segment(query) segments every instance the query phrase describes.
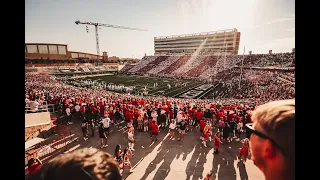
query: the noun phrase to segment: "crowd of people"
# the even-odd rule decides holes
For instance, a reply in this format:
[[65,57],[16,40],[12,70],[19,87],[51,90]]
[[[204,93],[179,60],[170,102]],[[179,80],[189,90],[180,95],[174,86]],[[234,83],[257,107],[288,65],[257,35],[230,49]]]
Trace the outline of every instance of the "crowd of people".
[[[81,121],[81,126],[84,140],[88,140],[89,134],[94,135],[93,129],[95,125],[99,125],[99,136],[101,144],[101,148],[107,147],[107,136],[109,136],[109,129],[111,122],[116,126],[122,121],[126,121],[128,130],[127,136],[129,145],[122,150],[120,144],[115,147],[114,159],[118,162],[119,167],[123,169],[127,167],[132,171],[132,166],[129,158],[133,156],[135,142],[134,132],[138,130],[151,137],[153,141],[157,141],[160,128],[170,131],[170,140],[183,141],[185,135],[191,128],[198,130],[200,137],[199,141],[205,148],[209,146],[209,142],[213,141],[214,153],[219,154],[219,148],[221,144],[227,144],[235,138],[240,138],[242,133],[246,130],[245,125],[252,122],[251,113],[260,104],[255,102],[241,104],[238,100],[231,98],[213,102],[208,100],[194,99],[186,99],[159,97],[143,97],[117,93],[104,90],[99,90],[83,87],[78,87],[67,84],[50,75],[35,73],[26,73],[25,89],[26,95],[25,102],[27,106],[39,106],[43,105],[45,101],[50,104],[54,104],[67,116],[62,123],[69,124],[77,120]],[[247,160],[248,154],[248,139],[243,139],[243,146],[239,152],[239,159]],[[274,99],[280,99],[285,97],[280,95]],[[235,83],[226,81],[226,84],[230,84]],[[252,78],[249,74],[248,78]]]
[[[203,97],[208,99],[213,97],[217,100],[226,99],[245,99],[254,101],[259,100],[257,101],[267,102],[272,100],[287,99],[295,98],[294,73],[292,72],[286,72],[265,70],[245,69],[244,68],[241,76],[241,68],[232,68],[219,73],[215,76],[215,80],[222,84],[215,89],[209,94]],[[241,81],[240,88],[239,87],[240,77]]]
[[[158,62],[162,62],[172,58],[169,56],[145,56],[140,62],[133,66],[131,65],[126,65],[120,72],[127,72],[141,74],[161,74],[167,76],[176,75],[174,76],[189,77],[195,77],[193,78],[202,77],[215,76],[217,73],[235,66],[241,66],[243,61],[243,66],[250,67],[262,67],[273,66],[288,67],[295,62],[295,52],[285,53],[263,54],[239,55],[230,55],[208,56],[204,56],[200,55],[196,56],[172,56],[177,58],[175,60],[173,63],[162,63],[161,71],[158,70],[159,66],[154,66],[153,63]],[[208,66],[205,71],[200,69],[202,69],[203,65],[202,62],[206,61],[209,57],[212,62],[210,63],[205,63],[209,65]],[[188,71],[192,69],[195,69],[191,72],[198,72],[198,70],[201,70],[201,73],[197,73],[189,74]],[[143,68],[149,66],[149,68]],[[203,74],[208,76],[201,75]]]

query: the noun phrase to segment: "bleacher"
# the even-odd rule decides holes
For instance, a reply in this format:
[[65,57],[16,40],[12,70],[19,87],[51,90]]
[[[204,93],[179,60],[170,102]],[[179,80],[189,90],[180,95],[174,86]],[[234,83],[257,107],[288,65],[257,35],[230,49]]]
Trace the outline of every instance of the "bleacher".
[[68,68],[62,68],[58,70],[62,73],[71,73],[70,69]]
[[187,72],[193,68],[198,66],[207,56],[191,56],[188,60],[188,61],[184,62],[186,63],[182,65],[177,69],[172,73],[178,76],[182,76],[185,72]]
[[177,69],[187,62],[190,57],[191,56],[182,56],[178,59],[180,60],[178,60],[172,64],[167,68],[163,70],[158,73],[160,75],[169,75],[171,74]]
[[153,56],[145,56],[140,62],[130,69],[129,68],[128,72],[133,73],[137,72],[138,71],[146,66],[150,63],[156,60],[157,57]]
[[87,67],[81,67],[79,68],[83,70],[83,72],[90,72],[90,69]]
[[215,56],[207,56],[199,65],[193,68],[184,74],[183,76],[188,77],[198,77],[207,70],[207,69],[212,68],[216,65],[217,60]]
[[[291,52],[292,53],[284,53],[266,54],[258,54],[246,55],[246,57],[243,63],[244,66],[255,67],[261,67],[274,66],[287,67],[291,65],[295,58],[295,53]],[[237,65],[241,66],[241,61],[237,63]]]
[[142,68],[135,72],[139,74],[144,74],[146,73],[153,68],[158,66],[159,64],[167,59],[168,59],[169,56],[161,56],[157,57],[154,61],[152,61]]
[[170,57],[165,60],[161,62],[159,62],[161,63],[157,65],[159,66],[156,66],[147,72],[147,74],[157,74],[161,71],[167,68],[180,59],[180,56],[168,56]]
[[120,71],[121,72],[128,72],[131,68],[135,66],[135,65],[130,64],[126,64]]
[[230,55],[208,56],[198,55],[200,56],[147,56],[143,58],[140,62],[133,66],[131,65],[126,65],[120,72],[124,72],[165,76],[194,77],[198,77],[204,79],[209,77],[213,77],[219,73],[226,70],[230,69],[241,65],[243,59],[243,67],[268,67],[272,66],[285,67],[290,67],[295,61],[294,53],[276,53],[274,54],[264,54],[240,55]]
[[105,67],[103,66],[97,66],[94,68],[98,71],[106,71]]

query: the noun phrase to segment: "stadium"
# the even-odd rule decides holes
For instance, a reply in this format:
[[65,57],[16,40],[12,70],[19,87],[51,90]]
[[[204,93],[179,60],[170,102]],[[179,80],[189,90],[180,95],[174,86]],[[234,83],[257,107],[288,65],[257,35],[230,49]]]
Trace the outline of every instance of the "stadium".
[[[115,165],[117,170],[105,174],[103,179],[107,179],[111,173],[121,179],[216,179],[263,179],[263,175],[253,163],[252,155],[247,146],[252,133],[258,133],[245,125],[252,123],[252,113],[263,104],[273,101],[295,99],[295,50],[288,52],[274,53],[270,50],[264,54],[256,54],[251,51],[247,54],[238,55],[241,32],[236,28],[207,32],[153,37],[154,54],[142,57],[138,62],[130,61],[110,60],[106,51],[100,55],[97,27],[102,26],[134,30],[138,29],[88,22],[81,22],[77,19],[76,24],[94,25],[96,29],[97,54],[69,50],[68,44],[42,43],[25,43],[25,171],[28,178],[37,178],[45,165],[45,171],[50,171],[50,167],[59,164],[57,172],[49,173],[52,179],[82,178],[84,173],[78,173],[64,162],[65,157],[80,159],[84,165],[95,156],[89,153],[94,149],[108,157],[104,162],[109,162],[108,167]],[[90,177],[96,173],[88,167],[83,167]],[[240,149],[247,149],[243,156],[238,156]]]
[[[66,77],[79,75],[96,76],[83,78],[72,78],[72,83],[78,83],[83,80],[88,80],[96,82],[101,86],[101,83],[119,85],[130,89],[131,94],[142,94],[155,97],[160,96],[181,98],[204,99],[211,99],[222,100],[226,98],[244,101],[255,101],[258,97],[260,101],[269,100],[270,96],[263,91],[270,91],[269,86],[278,85],[284,83],[289,85],[279,94],[286,94],[288,99],[294,97],[294,52],[278,53],[239,55],[220,53],[217,56],[215,51],[211,53],[206,52],[206,55],[200,55],[201,51],[197,54],[191,55],[182,55],[174,54],[161,56],[156,51],[155,56],[144,56],[139,63],[122,65],[115,63],[108,63],[107,59],[107,55],[98,57],[87,53],[73,52],[67,51],[67,45],[37,44],[26,44],[26,71],[39,72],[43,72],[55,75],[59,77]],[[240,87],[242,83],[249,88],[242,92],[246,94],[233,93]],[[262,82],[256,83],[257,79],[252,80],[249,76],[258,76]],[[100,61],[101,66],[94,66]],[[249,95],[247,92],[253,92]]]

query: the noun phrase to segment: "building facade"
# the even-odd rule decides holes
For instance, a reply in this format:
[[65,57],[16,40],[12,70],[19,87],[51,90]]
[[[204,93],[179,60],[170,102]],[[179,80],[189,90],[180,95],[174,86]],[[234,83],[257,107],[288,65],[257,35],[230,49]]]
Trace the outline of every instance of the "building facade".
[[235,27],[234,29],[230,29],[211,32],[202,33],[170,36],[160,37],[154,37],[154,44],[155,56],[164,55],[192,55],[196,54],[205,55],[218,55],[226,53],[227,54],[238,54],[239,45],[240,41],[240,33]]
[[98,56],[95,54],[86,53],[82,52],[68,51],[68,45],[64,44],[56,44],[36,43],[26,43],[25,46],[25,58],[28,59],[34,59],[55,60],[74,60],[79,59],[98,60],[98,59],[102,60],[103,58],[102,56]]

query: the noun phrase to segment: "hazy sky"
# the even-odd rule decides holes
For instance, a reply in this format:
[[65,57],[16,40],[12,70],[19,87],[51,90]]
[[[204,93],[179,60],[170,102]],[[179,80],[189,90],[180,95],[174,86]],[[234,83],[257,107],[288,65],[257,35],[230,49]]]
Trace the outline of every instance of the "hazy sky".
[[76,25],[74,22],[78,19],[81,21],[87,21],[131,27],[145,29],[149,31],[135,31],[102,27],[99,30],[100,52],[107,51],[109,56],[130,57],[140,58],[145,54],[150,55],[154,53],[154,37],[213,31],[226,29],[237,28],[241,33],[239,54],[243,54],[243,47],[246,46],[246,54],[250,49],[254,53],[267,53],[270,48],[275,52],[290,52],[295,45],[295,4],[294,0],[26,0],[25,18],[26,22],[25,27],[25,41],[29,43],[52,43],[67,44],[70,51],[77,51],[91,53],[96,53],[96,41],[95,37],[94,26],[89,26],[89,33],[86,32],[86,25]]

